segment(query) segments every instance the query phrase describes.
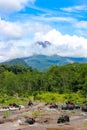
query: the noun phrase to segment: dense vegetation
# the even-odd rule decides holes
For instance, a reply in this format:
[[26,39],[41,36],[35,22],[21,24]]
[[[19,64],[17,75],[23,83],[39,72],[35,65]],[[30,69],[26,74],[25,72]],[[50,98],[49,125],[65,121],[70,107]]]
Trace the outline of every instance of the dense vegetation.
[[[78,99],[81,97],[86,98],[87,92],[87,64],[81,64],[73,63],[75,64],[70,64],[62,66],[52,66],[47,70],[43,72],[41,72],[35,69],[33,69],[30,67],[17,66],[0,65],[0,103],[6,102],[4,100],[5,97],[10,96],[8,97],[13,97],[16,95],[19,97],[29,97],[29,95],[33,96],[36,99],[41,99],[48,101],[49,98],[52,98],[52,100],[57,100],[58,98],[59,95],[61,94],[62,94],[65,99],[70,98],[68,99],[72,98],[74,101],[73,96],[74,96]],[[78,94],[75,96],[76,92]],[[51,93],[49,96],[49,92]],[[56,94],[60,94],[57,96]],[[52,93],[57,93],[55,94]],[[45,96],[45,99],[44,98]],[[59,98],[60,99],[60,97]]]

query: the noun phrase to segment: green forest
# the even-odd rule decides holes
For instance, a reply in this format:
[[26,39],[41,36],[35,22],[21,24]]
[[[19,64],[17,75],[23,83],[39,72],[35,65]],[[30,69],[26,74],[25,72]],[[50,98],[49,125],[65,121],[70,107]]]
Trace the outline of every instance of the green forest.
[[54,101],[64,101],[70,99],[74,101],[80,102],[86,100],[87,96],[87,64],[72,63],[74,64],[69,64],[62,66],[52,66],[48,69],[42,72],[36,69],[32,69],[31,67],[17,66],[19,65],[14,66],[2,65],[0,65],[0,104],[8,104],[9,102],[18,101],[17,99],[20,98],[20,104],[23,100],[23,102],[27,102],[31,97],[36,100],[42,100],[47,102]]

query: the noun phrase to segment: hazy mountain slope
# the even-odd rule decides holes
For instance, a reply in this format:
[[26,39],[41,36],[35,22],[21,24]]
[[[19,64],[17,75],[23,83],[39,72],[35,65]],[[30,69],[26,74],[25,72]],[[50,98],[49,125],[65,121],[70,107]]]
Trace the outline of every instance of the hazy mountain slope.
[[56,55],[49,56],[43,55],[33,55],[33,56],[21,58],[15,59],[14,59],[3,63],[5,64],[12,65],[16,65],[31,66],[32,68],[36,68],[40,70],[43,70],[48,68],[52,65],[63,65],[76,62],[79,63],[87,63],[87,58],[78,58],[68,57],[64,57]]
[[3,64],[12,65],[17,65],[26,66],[27,68],[28,64],[23,60],[25,59],[19,58],[15,59],[13,59],[9,61],[3,62]]

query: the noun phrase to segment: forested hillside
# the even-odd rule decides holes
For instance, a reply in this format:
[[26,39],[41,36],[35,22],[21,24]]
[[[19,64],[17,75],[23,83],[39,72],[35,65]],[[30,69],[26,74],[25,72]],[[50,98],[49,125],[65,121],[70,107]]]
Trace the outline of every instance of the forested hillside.
[[25,95],[25,96],[29,94],[29,93],[33,94],[32,93],[45,91],[50,92],[56,92],[61,94],[63,93],[76,92],[74,93],[78,92],[83,93],[81,94],[85,97],[87,93],[87,64],[67,64],[69,65],[59,66],[51,66],[47,71],[41,72],[35,69],[30,68],[32,67],[25,68],[27,67],[17,66],[12,66],[4,65],[0,65],[0,91],[1,95],[4,94],[10,95],[13,96],[16,92],[19,96],[21,95]]

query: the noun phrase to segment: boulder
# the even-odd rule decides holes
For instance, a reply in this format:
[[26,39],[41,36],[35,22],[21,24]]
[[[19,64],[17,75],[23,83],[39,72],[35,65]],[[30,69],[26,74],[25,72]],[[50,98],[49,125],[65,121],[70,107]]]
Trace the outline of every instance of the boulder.
[[63,115],[59,117],[57,121],[57,123],[63,123],[71,121],[70,120],[68,115]]

